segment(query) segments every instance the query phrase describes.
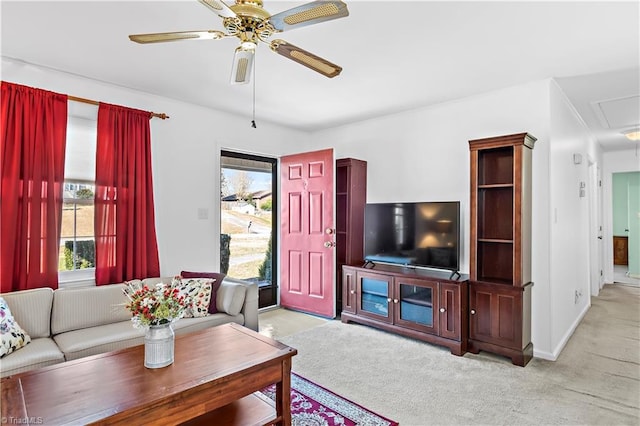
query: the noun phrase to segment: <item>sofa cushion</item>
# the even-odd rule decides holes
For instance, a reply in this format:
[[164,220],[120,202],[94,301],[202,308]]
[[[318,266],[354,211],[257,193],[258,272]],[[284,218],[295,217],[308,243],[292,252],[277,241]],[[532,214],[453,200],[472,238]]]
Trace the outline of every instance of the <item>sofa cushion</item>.
[[222,283],[217,294],[217,308],[219,312],[223,312],[232,315],[239,315],[245,300],[246,287],[241,283],[235,283],[226,278]]
[[125,284],[109,284],[111,285],[94,286],[78,288],[65,288],[56,290],[54,294],[53,307],[51,319],[51,331],[53,335],[80,329],[125,321],[131,319],[131,313],[124,307],[128,300],[123,291]]
[[54,291],[50,288],[39,288],[37,289],[25,290],[7,293],[1,295],[6,301],[11,310],[13,316],[20,325],[32,339],[51,336],[51,331],[50,326],[52,306],[54,295]]
[[35,338],[26,346],[19,351],[10,354],[1,359],[0,377],[4,377],[26,371],[51,365],[65,361],[64,356],[52,338]]
[[181,318],[173,324],[175,334],[178,335],[189,333],[206,329],[210,327],[233,322],[243,325],[244,323],[244,316],[240,314],[233,316],[222,313],[217,313],[205,317],[193,318]]
[[211,298],[208,311],[210,314],[214,314],[218,312],[217,305],[217,293],[220,286],[222,282],[226,275],[224,273],[208,272],[181,271],[181,276],[184,278],[209,278],[214,279],[212,286],[212,291]]
[[83,357],[102,353],[126,348],[143,344],[145,331],[143,328],[134,328],[132,321],[122,321],[119,322],[71,331],[60,334],[54,336],[54,340],[58,345],[63,353],[67,361]]
[[181,291],[189,297],[191,302],[190,306],[185,311],[184,317],[188,318],[203,317],[208,315],[208,309],[212,294],[212,289],[213,279],[203,278],[189,278],[181,280]]
[[28,344],[31,340],[30,336],[25,332],[15,320],[7,303],[1,296],[0,299],[0,332],[1,338],[0,353],[0,357],[4,357],[9,354],[22,348]]

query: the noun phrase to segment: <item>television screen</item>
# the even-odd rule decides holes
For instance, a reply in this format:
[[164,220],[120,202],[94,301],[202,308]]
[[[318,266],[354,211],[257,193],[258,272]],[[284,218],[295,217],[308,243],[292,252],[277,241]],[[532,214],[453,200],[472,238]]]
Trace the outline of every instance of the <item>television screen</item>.
[[460,202],[416,202],[414,203],[385,203],[367,204],[365,208],[365,260],[376,263],[385,263],[436,268],[457,271],[459,267],[460,230],[459,226],[460,214]]

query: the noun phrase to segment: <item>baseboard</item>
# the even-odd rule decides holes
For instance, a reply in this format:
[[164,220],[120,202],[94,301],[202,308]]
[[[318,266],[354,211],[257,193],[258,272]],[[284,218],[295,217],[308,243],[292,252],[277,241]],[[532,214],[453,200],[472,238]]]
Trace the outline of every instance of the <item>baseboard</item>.
[[270,305],[272,306],[262,307],[264,308],[259,308],[258,312],[261,313],[268,312],[274,310],[281,309],[281,306],[279,305]]
[[556,361],[556,359],[553,354],[553,353],[545,351],[536,350],[534,345],[534,349],[533,354],[534,358],[538,358],[550,361]]
[[534,344],[534,357],[543,359],[551,361],[556,361],[558,357],[579,325],[590,308],[590,304],[588,304],[576,319],[572,325],[567,331],[561,340],[556,347],[553,352],[542,351],[536,350]]

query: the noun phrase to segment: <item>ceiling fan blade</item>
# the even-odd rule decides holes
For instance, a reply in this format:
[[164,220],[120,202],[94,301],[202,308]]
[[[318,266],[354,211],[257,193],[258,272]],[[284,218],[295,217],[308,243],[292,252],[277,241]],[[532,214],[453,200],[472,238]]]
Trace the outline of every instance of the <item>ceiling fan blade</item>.
[[141,44],[165,42],[173,41],[207,39],[219,39],[225,36],[223,32],[215,30],[209,30],[207,31],[191,31],[177,32],[157,33],[143,34],[129,35],[130,40]]
[[235,51],[230,84],[244,84],[249,83],[253,68],[254,50],[244,49],[242,47],[238,47]]
[[349,14],[346,4],[339,0],[318,0],[279,13],[270,17],[269,21],[277,31],[282,31],[297,28],[322,22],[348,16]]
[[232,17],[237,17],[236,13],[231,9],[223,2],[219,0],[197,0],[202,4],[217,14],[221,17],[225,18]]
[[299,63],[327,77],[332,78],[340,74],[343,68],[313,54],[288,43],[283,40],[273,40],[270,45],[272,50],[281,55]]

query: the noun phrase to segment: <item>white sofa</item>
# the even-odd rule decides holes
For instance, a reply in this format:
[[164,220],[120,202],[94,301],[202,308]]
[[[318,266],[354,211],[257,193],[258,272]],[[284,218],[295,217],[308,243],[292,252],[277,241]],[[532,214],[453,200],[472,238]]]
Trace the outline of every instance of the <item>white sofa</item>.
[[[131,314],[124,306],[127,300],[123,292],[124,284],[113,284],[101,286],[57,289],[43,288],[2,294],[15,320],[31,338],[30,343],[0,359],[0,378],[21,372],[83,357],[143,344],[144,340],[144,330],[134,328],[131,319]],[[217,313],[197,318],[182,318],[173,324],[176,335],[187,333],[230,322],[234,322],[258,331],[258,288],[257,284],[225,277],[216,294]],[[170,277],[144,279],[144,283],[151,285],[161,281],[171,281]]]

